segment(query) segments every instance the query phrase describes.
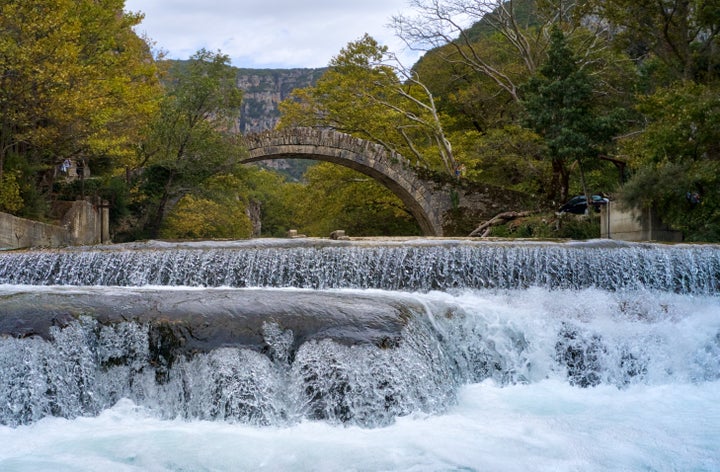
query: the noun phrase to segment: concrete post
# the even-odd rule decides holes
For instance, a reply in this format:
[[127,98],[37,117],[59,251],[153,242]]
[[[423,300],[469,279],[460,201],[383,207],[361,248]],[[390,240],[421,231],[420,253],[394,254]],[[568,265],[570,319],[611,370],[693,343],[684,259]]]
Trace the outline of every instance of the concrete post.
[[100,218],[100,226],[99,243],[110,243],[109,225],[109,210],[110,206],[108,200],[103,200],[99,206]]

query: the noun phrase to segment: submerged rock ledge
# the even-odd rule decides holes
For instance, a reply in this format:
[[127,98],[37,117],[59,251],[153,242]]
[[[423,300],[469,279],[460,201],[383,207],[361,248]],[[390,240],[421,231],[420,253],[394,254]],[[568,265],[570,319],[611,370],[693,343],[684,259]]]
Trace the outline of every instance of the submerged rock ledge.
[[266,332],[270,325],[275,332],[292,332],[291,352],[308,340],[330,339],[344,345],[371,344],[383,347],[394,347],[399,341],[402,329],[413,312],[421,308],[382,297],[350,293],[314,292],[298,290],[214,289],[125,289],[94,287],[90,288],[46,288],[40,291],[19,286],[16,291],[4,290],[0,295],[0,336],[20,338],[39,336],[47,340],[52,338],[51,327],[63,328],[82,316],[91,317],[102,325],[132,322],[148,326],[151,334],[173,351],[172,355],[206,352],[222,347],[237,347],[263,351],[268,349]]

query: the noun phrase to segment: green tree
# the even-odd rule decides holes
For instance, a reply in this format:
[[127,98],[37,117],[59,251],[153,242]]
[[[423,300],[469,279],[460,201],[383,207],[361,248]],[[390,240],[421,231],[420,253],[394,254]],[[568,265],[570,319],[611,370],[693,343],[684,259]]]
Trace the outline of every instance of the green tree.
[[0,211],[13,213],[21,209],[23,205],[23,201],[20,194],[20,188],[17,181],[17,172],[5,172],[0,181]]
[[504,127],[490,128],[484,133],[473,131],[462,132],[454,138],[459,160],[465,164],[464,178],[471,181],[485,183],[525,193],[536,197],[543,197],[550,186],[552,173],[551,165],[546,158],[547,150],[542,138],[532,130],[515,125],[508,125]]
[[170,72],[170,79],[166,84],[166,93],[156,118],[139,150],[142,169],[140,188],[144,237],[156,237],[163,224],[168,209],[193,189],[212,176],[229,172],[236,166],[241,150],[237,136],[232,132],[239,110],[242,94],[235,84],[235,70],[228,65],[229,59],[226,55],[207,51],[202,49],[185,62],[176,63]]
[[[299,182],[288,182],[279,173],[256,166],[244,166],[243,171],[243,183],[246,189],[249,201],[259,205],[260,218],[262,225],[260,233],[262,236],[285,237],[289,229],[295,229],[301,226],[297,218],[299,205],[306,187]],[[311,205],[320,206],[323,202],[312,202]]]
[[237,176],[230,174],[224,174],[211,177],[192,193],[184,195],[171,211],[166,219],[159,235],[165,238],[197,239],[220,238],[239,239],[252,237],[252,224],[248,215],[248,199],[244,192],[244,184]]
[[[583,64],[594,62],[605,47],[606,27],[601,21],[584,21],[580,28],[577,13],[579,1],[552,0],[410,0],[410,13],[393,16],[393,26],[397,35],[414,48],[428,50],[441,49],[444,60],[451,65],[460,64],[479,75],[489,79],[515,102],[521,101],[520,86],[528,75],[535,74],[543,62],[548,43],[547,32],[553,27],[562,27],[567,36],[586,53],[580,58]],[[493,51],[488,50],[490,37]]]
[[311,126],[328,127],[379,143],[385,147],[436,171],[452,174],[455,166],[452,148],[445,134],[442,115],[438,111],[432,95],[427,87],[419,81],[415,73],[400,66],[387,49],[371,37],[367,35],[357,41],[349,43],[330,63],[328,71],[320,78],[315,86],[294,91],[291,98],[281,103],[281,126]]
[[[613,27],[615,43],[619,45],[641,64],[645,71],[655,70],[653,81],[662,85],[667,85],[677,80],[709,82],[719,77],[720,70],[720,6],[716,0],[592,0],[583,3],[583,13],[585,17],[599,17]],[[661,67],[657,67],[658,61]]]
[[342,229],[352,236],[402,235],[419,235],[420,231],[415,219],[407,210],[401,201],[374,180],[352,170],[326,163],[322,163],[309,169],[305,176],[306,183],[301,192],[295,195],[297,205],[295,209],[297,228],[306,234],[314,236],[328,236],[333,230]]
[[[445,128],[452,131],[474,130],[482,134],[495,127],[501,128],[516,120],[521,107],[508,92],[498,87],[495,81],[483,74],[479,74],[462,60],[458,60],[457,53],[453,45],[446,45],[427,52],[413,67],[421,81],[425,83],[437,100],[439,112],[452,117]],[[483,57],[492,57],[512,78],[513,82],[522,83],[529,78],[528,72],[497,35],[479,38],[474,46]]]
[[600,115],[593,91],[592,79],[585,70],[580,67],[575,55],[568,45],[564,33],[558,28],[553,28],[551,34],[551,42],[548,52],[548,57],[534,77],[522,87],[523,103],[526,113],[527,124],[544,138],[553,171],[553,181],[548,193],[552,197],[562,202],[567,201],[570,185],[570,165],[577,161],[584,187],[583,167],[588,160],[598,156],[618,129],[620,122],[620,111],[614,110]]
[[[155,65],[147,46],[131,29],[143,19],[141,15],[123,12],[124,0],[6,0],[0,2],[0,181],[6,168],[20,172],[18,179],[26,201],[30,193],[37,193],[51,188],[55,167],[65,158],[81,159],[89,163],[104,161],[109,169],[121,165],[133,154],[141,132],[154,112],[160,92]],[[32,212],[32,205],[25,204],[24,212]]]
[[[435,97],[440,113],[451,116],[445,122],[453,144],[456,159],[467,168],[465,178],[525,191],[555,201],[569,192],[571,170],[579,167],[588,182],[604,187],[617,185],[617,172],[607,160],[587,159],[581,163],[574,157],[565,163],[557,158],[548,160],[554,167],[537,161],[540,149],[551,150],[547,145],[534,146],[533,133],[518,132],[518,125],[527,125],[524,100],[525,84],[533,77],[541,77],[541,71],[548,59],[553,29],[562,30],[568,49],[581,52],[573,56],[577,69],[589,79],[587,95],[597,116],[614,115],[612,109],[632,109],[636,70],[623,54],[608,47],[611,36],[606,24],[595,17],[583,16],[582,2],[545,0],[475,1],[413,0],[411,13],[394,17],[394,24],[400,36],[415,47],[431,48],[413,68]],[[611,155],[612,160],[622,166],[622,161]]]
[[640,99],[639,109],[649,122],[642,133],[634,134],[623,140],[622,151],[631,158],[633,175],[622,189],[621,198],[628,206],[661,209],[664,222],[685,233],[685,239],[696,241],[720,241],[720,152],[720,89],[717,84],[708,85],[682,82],[673,86],[659,89],[655,94]]

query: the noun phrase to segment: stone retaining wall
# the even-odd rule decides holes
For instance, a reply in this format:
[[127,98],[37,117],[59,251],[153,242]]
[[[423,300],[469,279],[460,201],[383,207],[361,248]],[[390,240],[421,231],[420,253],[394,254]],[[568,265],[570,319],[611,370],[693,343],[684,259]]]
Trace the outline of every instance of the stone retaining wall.
[[14,249],[32,247],[57,247],[77,245],[89,245],[110,242],[109,233],[109,211],[106,205],[94,205],[86,201],[77,201],[72,203],[69,209],[63,217],[60,225],[48,224],[16,217],[6,213],[0,213],[0,249]]

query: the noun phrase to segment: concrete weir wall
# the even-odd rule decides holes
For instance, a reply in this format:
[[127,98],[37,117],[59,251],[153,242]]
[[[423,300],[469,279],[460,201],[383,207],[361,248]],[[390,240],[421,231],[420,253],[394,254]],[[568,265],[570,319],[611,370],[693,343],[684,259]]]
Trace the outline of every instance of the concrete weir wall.
[[86,201],[74,201],[63,217],[60,225],[48,224],[16,217],[6,213],[0,213],[0,249],[15,249],[33,247],[57,247],[77,245],[89,245],[110,242],[109,233],[109,210],[106,204],[96,205]]
[[681,242],[683,238],[682,232],[672,230],[662,222],[655,211],[651,208],[641,210],[624,208],[617,203],[612,201],[601,208],[601,238],[629,241]]

